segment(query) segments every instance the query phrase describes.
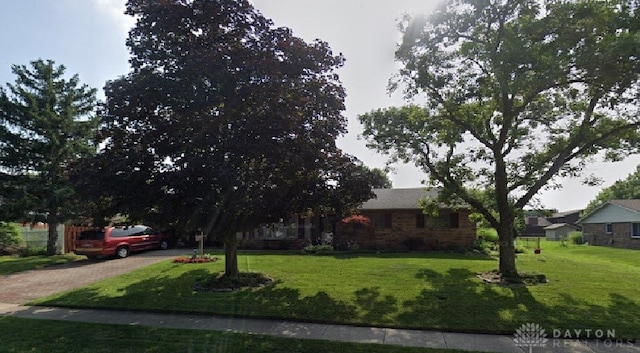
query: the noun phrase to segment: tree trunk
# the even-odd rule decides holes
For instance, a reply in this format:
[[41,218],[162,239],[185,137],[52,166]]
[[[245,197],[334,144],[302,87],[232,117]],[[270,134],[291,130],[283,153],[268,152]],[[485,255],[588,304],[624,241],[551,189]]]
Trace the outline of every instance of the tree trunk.
[[504,224],[497,230],[498,232],[500,249],[499,250],[499,270],[502,275],[506,277],[517,277],[518,273],[516,269],[514,239],[514,225]]
[[51,220],[48,220],[48,231],[47,250],[46,252],[47,256],[51,256],[56,254],[57,252],[57,247],[56,245],[58,237],[57,227],[58,225],[57,220],[53,219],[49,219]]
[[225,277],[233,277],[239,274],[237,254],[237,247],[238,243],[237,238],[235,233],[230,235],[225,236],[224,244],[225,252]]

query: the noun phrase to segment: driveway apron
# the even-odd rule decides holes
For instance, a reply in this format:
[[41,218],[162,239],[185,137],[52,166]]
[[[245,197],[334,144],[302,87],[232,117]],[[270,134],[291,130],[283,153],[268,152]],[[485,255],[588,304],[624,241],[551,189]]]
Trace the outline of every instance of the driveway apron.
[[181,249],[170,249],[137,253],[123,259],[82,260],[60,265],[56,265],[41,269],[22,272],[0,277],[0,303],[17,304],[24,304],[36,299],[61,292],[88,285],[95,282],[122,274],[185,254],[189,250]]

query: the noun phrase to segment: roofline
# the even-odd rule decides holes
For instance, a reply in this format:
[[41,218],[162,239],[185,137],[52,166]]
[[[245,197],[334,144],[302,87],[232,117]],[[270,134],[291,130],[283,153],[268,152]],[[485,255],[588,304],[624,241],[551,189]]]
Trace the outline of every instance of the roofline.
[[610,200],[601,204],[586,215],[582,217],[577,221],[576,220],[576,224],[580,224],[594,213],[602,208],[607,205],[613,205],[635,213],[640,214],[640,211],[626,207],[617,203],[612,202],[616,200]]

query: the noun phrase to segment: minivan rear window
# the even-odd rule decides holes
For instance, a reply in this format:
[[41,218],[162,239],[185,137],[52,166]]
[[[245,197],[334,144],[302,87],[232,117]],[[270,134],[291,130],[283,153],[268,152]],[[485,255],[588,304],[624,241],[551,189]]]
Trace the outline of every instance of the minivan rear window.
[[147,227],[141,226],[130,226],[126,227],[117,227],[112,229],[110,235],[110,237],[119,237],[138,236],[143,235],[149,233],[145,233]]
[[104,231],[102,230],[85,230],[80,233],[78,237],[78,240],[100,240],[104,239]]

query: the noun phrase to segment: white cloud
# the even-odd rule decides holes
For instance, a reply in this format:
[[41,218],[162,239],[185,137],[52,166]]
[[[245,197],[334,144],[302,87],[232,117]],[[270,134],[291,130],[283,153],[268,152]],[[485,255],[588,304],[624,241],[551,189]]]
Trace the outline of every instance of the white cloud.
[[92,4],[96,6],[97,11],[106,15],[112,18],[117,24],[120,29],[127,32],[134,26],[135,22],[134,18],[124,13],[126,8],[126,0],[90,0]]

